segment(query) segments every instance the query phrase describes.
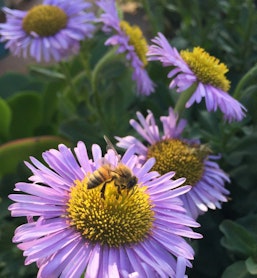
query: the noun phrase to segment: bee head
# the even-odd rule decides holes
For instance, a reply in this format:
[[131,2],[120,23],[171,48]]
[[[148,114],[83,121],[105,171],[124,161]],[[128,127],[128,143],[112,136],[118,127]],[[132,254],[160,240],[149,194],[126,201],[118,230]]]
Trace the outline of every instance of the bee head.
[[128,181],[127,185],[127,189],[130,189],[136,185],[138,181],[137,177],[133,176],[132,176],[130,180]]

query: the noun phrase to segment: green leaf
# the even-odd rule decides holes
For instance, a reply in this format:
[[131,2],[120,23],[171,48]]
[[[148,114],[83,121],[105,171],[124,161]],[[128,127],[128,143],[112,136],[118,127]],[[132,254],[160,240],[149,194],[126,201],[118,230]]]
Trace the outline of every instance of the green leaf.
[[249,273],[253,275],[257,275],[257,262],[251,257],[250,257],[245,261],[246,267]]
[[[257,213],[253,213],[253,214],[248,212],[244,217],[240,218],[237,220],[239,224],[240,224],[244,227],[250,232],[252,233],[252,234],[256,239],[257,241]],[[256,189],[254,195],[256,201]],[[251,189],[250,195],[252,195],[253,191]],[[255,255],[257,256],[257,249]],[[250,211],[250,210],[251,209],[247,210]]]
[[245,156],[253,156],[255,157],[256,152],[257,154],[257,148],[256,144],[257,140],[257,133],[253,133],[251,134],[246,134],[246,136],[242,138],[240,138],[236,144],[235,143],[232,149],[231,148],[231,153],[228,157],[228,158],[232,165],[236,165],[240,164],[240,163]]
[[11,278],[15,277],[24,278],[29,278],[36,277],[37,269],[35,264],[28,266],[24,266],[24,258],[22,255],[22,251],[17,248],[12,242],[12,238],[15,232],[15,230],[19,225],[24,224],[24,218],[22,223],[21,219],[20,219],[16,219],[11,221],[1,221],[0,228],[0,244],[1,248],[0,259],[0,278]]
[[6,101],[1,98],[0,99],[0,136],[4,138],[7,138],[9,134],[10,125],[11,121],[11,110]]
[[9,142],[0,146],[0,176],[14,172],[19,163],[29,158],[29,156],[35,156],[40,158],[42,152],[51,148],[56,148],[58,144],[63,143],[69,146],[69,142],[61,137],[53,136],[42,136],[40,137],[36,137],[17,140]]
[[12,138],[21,138],[26,137],[33,136],[35,128],[40,124],[42,115],[42,105],[41,96],[33,92],[28,92],[24,93],[21,93],[14,96],[7,101],[12,111],[12,118],[10,132]]
[[246,268],[245,262],[243,261],[237,261],[226,268],[221,277],[222,278],[248,278],[252,277],[248,272]]
[[1,97],[5,99],[6,98],[12,97],[14,95],[18,92],[31,90],[35,90],[38,92],[40,92],[42,88],[43,87],[41,82],[34,78],[31,78],[28,76],[17,73],[7,73],[0,77],[0,79]]
[[100,128],[98,122],[90,123],[86,123],[85,119],[79,118],[73,118],[71,119],[63,122],[60,126],[60,133],[71,140],[74,143],[80,140],[85,141],[87,144],[89,146],[95,143],[100,144],[102,139],[103,142],[103,135],[106,134],[105,131]]
[[35,73],[48,79],[51,78],[49,79],[54,79],[65,80],[66,76],[54,70],[48,69],[46,68],[32,67],[30,69],[32,73]]
[[224,247],[232,251],[240,254],[246,257],[250,256],[254,253],[257,243],[257,242],[250,232],[249,232],[241,225],[236,223],[236,222],[229,220],[225,220],[220,224],[220,229],[223,233],[225,237],[222,238],[221,242]]
[[25,76],[20,74],[12,73],[8,73],[4,75],[0,78],[0,80],[1,96],[6,97],[10,96],[16,92],[21,90],[21,88],[25,88],[28,83],[28,78]]
[[105,68],[102,69],[104,73],[104,77],[106,80],[110,80],[113,79],[118,78],[124,74],[126,69],[123,62],[119,61],[114,61],[116,62],[111,63]]
[[[248,160],[248,161],[241,165],[231,170],[229,174],[232,179],[236,180],[236,182],[240,187],[245,189],[246,190],[252,190],[252,192],[250,192],[254,195],[253,189],[254,191],[256,187],[253,181],[257,179],[256,165],[257,161],[255,160]],[[240,210],[242,206],[247,204],[241,204],[239,210]],[[246,174],[247,172],[247,176]]]
[[48,85],[42,96],[43,100],[43,118],[44,124],[53,123],[53,118],[55,115],[58,109],[57,107],[58,105],[58,94],[60,89],[62,85],[60,81],[56,82],[52,82],[49,84]]
[[75,103],[71,101],[72,100],[68,98],[63,95],[60,95],[58,99],[58,108],[60,112],[61,117],[66,118],[64,119],[73,117],[76,113],[76,107]]

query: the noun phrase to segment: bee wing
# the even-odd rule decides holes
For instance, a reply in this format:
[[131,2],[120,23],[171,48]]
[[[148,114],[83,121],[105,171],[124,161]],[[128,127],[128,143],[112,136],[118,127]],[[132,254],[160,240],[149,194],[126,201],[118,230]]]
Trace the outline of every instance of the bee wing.
[[107,166],[105,165],[111,166],[111,164],[107,159],[106,157],[102,157],[98,162],[100,166]]

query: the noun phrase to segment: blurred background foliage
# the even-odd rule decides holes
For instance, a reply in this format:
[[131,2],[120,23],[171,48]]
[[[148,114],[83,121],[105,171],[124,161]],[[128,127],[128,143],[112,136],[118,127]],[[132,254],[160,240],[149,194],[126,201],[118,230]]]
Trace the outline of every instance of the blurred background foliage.
[[[133,13],[123,15],[133,22],[139,20],[148,39],[152,38],[158,32],[163,32],[173,45],[179,49],[191,48],[199,45],[226,64],[230,70],[227,77],[231,80],[231,93],[248,108],[247,116],[241,123],[223,123],[221,113],[207,113],[203,104],[194,106],[183,115],[190,121],[184,137],[198,138],[212,147],[214,153],[222,153],[220,165],[230,176],[232,182],[227,187],[231,192],[230,200],[220,210],[209,211],[198,219],[202,226],[197,230],[205,236],[202,240],[190,242],[195,250],[196,254],[192,269],[187,270],[190,278],[239,278],[257,277],[257,108],[257,85],[256,81],[257,71],[257,2],[252,0],[241,1],[237,0],[143,0],[131,3],[137,8]],[[15,182],[26,180],[30,174],[23,164],[23,160],[28,160],[31,155],[40,159],[43,151],[57,146],[61,142],[73,147],[79,140],[85,141],[88,147],[96,142],[104,147],[103,136],[123,136],[134,133],[129,124],[129,119],[134,118],[136,110],[145,113],[148,108],[153,111],[157,118],[162,115],[166,115],[169,107],[175,103],[177,94],[168,90],[167,69],[162,68],[158,63],[150,63],[148,69],[151,76],[157,85],[157,92],[147,97],[136,96],[134,85],[131,81],[131,73],[122,56],[107,65],[99,68],[99,62],[108,49],[103,45],[107,37],[101,32],[97,32],[93,39],[83,43],[80,54],[69,61],[45,67],[34,64],[30,66],[27,74],[8,72],[0,77],[0,238],[0,277],[35,277],[36,265],[24,266],[23,254],[11,241],[15,228],[26,220],[11,218],[7,207],[11,203],[7,196],[12,192]],[[132,1],[118,1],[125,6]]]

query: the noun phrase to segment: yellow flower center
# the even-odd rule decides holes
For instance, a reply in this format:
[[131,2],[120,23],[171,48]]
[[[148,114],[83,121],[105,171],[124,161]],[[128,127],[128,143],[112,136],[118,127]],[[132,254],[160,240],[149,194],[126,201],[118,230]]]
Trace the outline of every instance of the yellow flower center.
[[40,36],[43,37],[52,36],[65,27],[68,19],[66,14],[63,10],[56,6],[48,5],[38,5],[29,10],[26,16],[24,17],[23,22],[23,29],[29,34],[32,32],[34,32]]
[[204,146],[194,144],[190,145],[177,139],[165,139],[167,140],[160,141],[149,147],[147,155],[148,158],[153,157],[157,160],[152,170],[157,171],[162,175],[168,172],[172,171],[176,172],[175,176],[176,180],[177,178],[186,177],[186,183],[193,186],[201,179],[203,173],[204,167],[204,160],[209,153],[209,149]]
[[118,195],[117,187],[113,181],[109,181],[106,185],[105,194],[104,198],[101,197],[101,190],[104,183],[91,189],[87,189],[88,177],[81,181],[76,180],[73,187],[71,189],[70,198],[67,204],[67,217],[70,225],[80,232],[83,237],[91,242],[112,247],[117,247],[126,244],[132,244],[140,242],[146,238],[150,233],[153,225],[154,215],[149,195],[146,192],[146,187],[137,185],[129,191],[123,188]]
[[188,65],[189,67],[195,74],[200,81],[205,84],[209,84],[213,86],[221,89],[226,92],[230,89],[230,81],[224,76],[228,71],[227,67],[224,63],[220,63],[219,59],[212,56],[203,49],[199,47],[194,47],[193,51],[184,50],[180,51],[180,54],[183,59]]
[[121,21],[120,24],[120,26],[122,30],[129,38],[129,44],[133,46],[137,55],[142,62],[145,67],[147,64],[147,60],[146,55],[148,48],[147,42],[143,35],[143,34],[140,28],[137,26],[136,25],[132,26],[129,23],[125,21]]

